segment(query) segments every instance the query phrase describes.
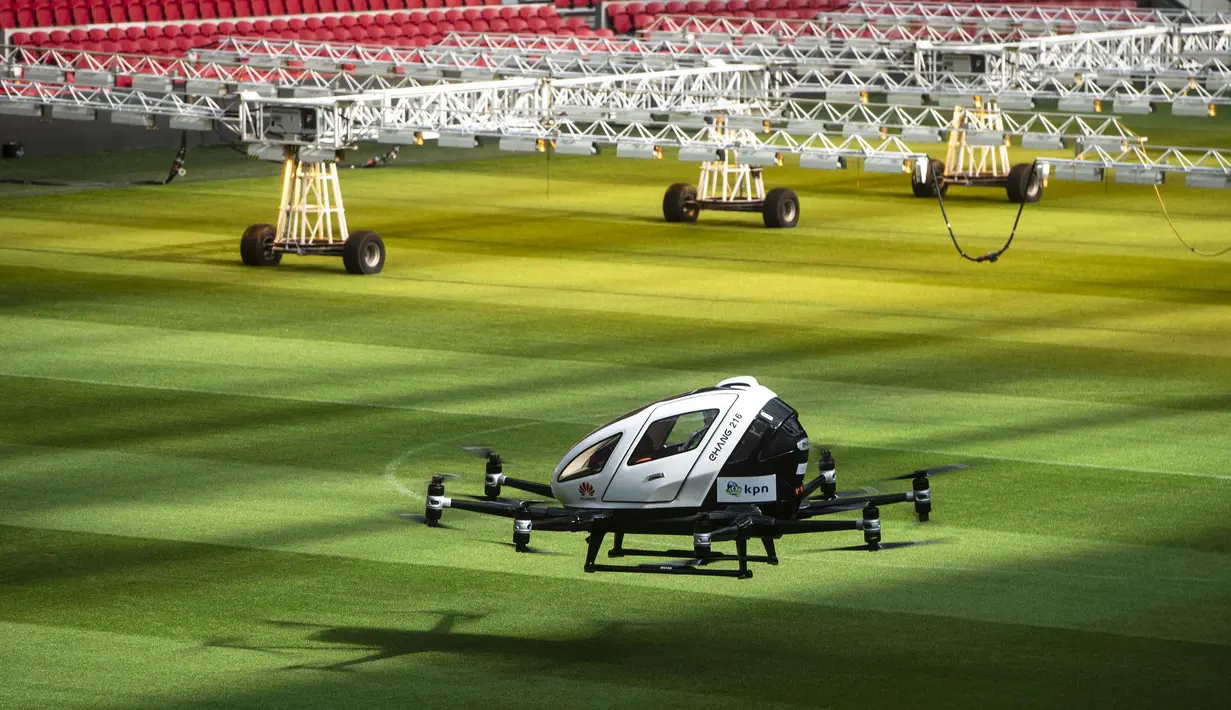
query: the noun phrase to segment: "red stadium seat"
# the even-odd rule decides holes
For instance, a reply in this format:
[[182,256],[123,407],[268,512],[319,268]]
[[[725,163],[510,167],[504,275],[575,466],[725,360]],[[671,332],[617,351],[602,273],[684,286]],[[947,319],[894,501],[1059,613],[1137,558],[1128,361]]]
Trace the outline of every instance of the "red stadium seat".
[[236,23],[225,21],[218,24],[218,34],[224,36],[231,36],[237,34]]
[[213,23],[203,23],[197,28],[200,35],[206,37],[215,37],[218,33],[218,26]]
[[219,11],[217,4],[214,0],[200,0],[198,5],[199,15],[200,19],[216,19],[219,15]]
[[354,15],[345,15],[338,18],[338,24],[340,27],[351,28],[355,27],[358,23]]
[[322,19],[318,17],[310,17],[303,20],[306,29],[315,30],[322,28]]
[[259,34],[264,34],[271,30],[271,23],[267,20],[257,20],[252,23],[253,31]]
[[192,38],[200,35],[199,25],[193,25],[189,24],[180,26],[180,34],[185,37]]
[[256,34],[254,30],[253,23],[245,20],[246,21],[240,21],[235,23],[235,34],[239,36],[252,36]]
[[218,18],[230,18],[235,16],[236,12],[234,2],[231,0],[219,0],[216,5]]

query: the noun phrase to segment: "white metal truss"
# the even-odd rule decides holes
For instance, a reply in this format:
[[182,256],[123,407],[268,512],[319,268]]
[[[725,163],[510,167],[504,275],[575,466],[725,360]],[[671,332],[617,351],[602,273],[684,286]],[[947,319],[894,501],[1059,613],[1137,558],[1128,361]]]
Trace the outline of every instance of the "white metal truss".
[[1231,188],[1231,152],[1211,149],[1137,145],[1126,147],[1120,150],[1109,150],[1102,146],[1092,146],[1070,159],[1037,158],[1039,163],[1050,165],[1052,178],[1092,182],[1103,181],[1108,170],[1114,171],[1114,179],[1120,183],[1161,185],[1169,174],[1183,174],[1188,187],[1209,188]]
[[893,22],[900,24],[926,23],[940,27],[955,24],[978,27],[1020,27],[1028,29],[1050,28],[1055,30],[1043,34],[1066,34],[1075,31],[1097,31],[1161,25],[1172,27],[1191,24],[1229,21],[1230,15],[1200,14],[1186,10],[1150,8],[1112,8],[1061,6],[1035,6],[1023,4],[955,3],[922,2],[910,3],[864,1],[852,3],[843,9],[817,15],[833,23]]
[[857,45],[832,48],[820,45],[741,43],[700,44],[684,39],[549,38],[519,35],[455,34],[440,47],[408,50],[272,40],[230,40],[219,49],[232,62],[264,60],[282,64],[334,62],[334,70],[349,67],[367,74],[384,71],[399,76],[478,75],[557,76],[630,73],[663,68],[692,67],[716,62],[764,64],[785,70],[784,85],[796,92],[832,92],[850,100],[868,92],[887,92],[891,102],[922,104],[926,99],[946,106],[946,98],[968,101],[975,95],[997,100],[1007,107],[1029,108],[1035,98],[1066,99],[1078,110],[1095,111],[1119,99],[1146,105],[1190,102],[1198,114],[1206,111],[1207,105],[1231,103],[1231,69],[1220,58],[1205,59],[1202,69],[1179,80],[1164,73],[1146,81],[1107,69],[1104,77],[1084,70],[1067,73],[1057,70],[1039,79],[1020,71],[1007,75],[937,70],[950,62],[931,57],[925,62],[917,60],[917,52]]
[[215,48],[195,50],[194,57],[229,62],[276,62],[282,66],[299,62],[324,69],[394,73],[437,78],[456,71],[461,78],[490,77],[494,75],[556,76],[635,73],[644,71],[703,66],[716,59],[735,64],[749,63],[768,64],[785,68],[806,67],[841,69],[894,68],[911,66],[913,50],[863,45],[829,47],[824,45],[744,43],[733,40],[703,44],[673,36],[651,41],[633,38],[565,37],[507,34],[453,33],[438,44],[422,48],[387,50],[365,45],[326,45],[319,43],[282,40],[229,38]]
[[[410,143],[416,133],[438,135],[444,145],[472,144],[477,137],[493,137],[512,150],[535,149],[539,140],[554,142],[558,152],[593,154],[601,145],[616,146],[618,155],[656,157],[665,148],[706,148],[772,156],[795,155],[805,167],[841,169],[846,158],[863,158],[868,170],[906,172],[924,155],[906,145],[904,129],[940,126],[942,115],[932,109],[913,111],[904,107],[857,106],[842,112],[827,104],[729,100],[729,96],[758,93],[769,97],[770,71],[756,65],[684,69],[635,75],[565,79],[529,78],[428,86],[316,98],[269,98],[253,92],[241,94],[238,105],[211,97],[185,97],[178,94],[0,79],[0,111],[94,121],[99,110],[132,117],[170,116],[174,122],[211,121],[231,128],[247,142],[276,150],[279,160],[288,146],[301,163],[332,162],[337,152],[363,141]],[[1049,164],[1077,169],[1091,161],[1118,170],[1146,168],[1199,176],[1194,179],[1220,181],[1231,175],[1231,159],[1222,151],[1149,150],[1126,138],[1121,125],[1110,119],[1032,114],[1022,118],[1005,111],[1003,134],[1096,136],[1111,140],[1083,141],[1084,152],[1075,159],[1046,159]],[[805,135],[790,125],[791,118],[835,123]],[[902,134],[844,129],[857,123],[897,128]],[[729,116],[722,131],[702,118],[719,114]],[[327,195],[329,178],[325,176],[316,194]]]
[[[917,72],[877,72],[867,75],[847,71],[834,75],[822,71],[810,70],[798,75],[789,74],[784,77],[787,92],[813,94],[822,93],[831,100],[851,100],[870,93],[886,93],[892,103],[921,105],[929,100],[944,106],[958,101],[972,106],[975,96],[1012,108],[1031,108],[1035,99],[1059,99],[1061,110],[1099,112],[1109,108],[1118,112],[1135,113],[1149,112],[1152,104],[1171,104],[1173,112],[1182,115],[1202,115],[1211,112],[1210,106],[1231,105],[1231,85],[1220,80],[1205,87],[1194,80],[1177,89],[1161,78],[1140,83],[1118,78],[1105,79],[1078,73],[1069,77],[1049,77],[1037,80],[1019,76],[1006,78],[983,74],[949,72],[929,75]],[[1137,107],[1122,109],[1116,104],[1133,101]]]
[[435,84],[441,81],[393,73],[381,74],[280,67],[262,67],[246,61],[247,56],[233,55],[226,59],[174,58],[104,53],[58,48],[37,48],[22,46],[0,46],[0,74],[3,78],[54,83],[70,82],[80,86],[115,87],[121,78],[131,79],[133,87],[147,91],[168,93],[182,82],[182,92],[189,95],[219,97],[245,90],[261,91],[274,96],[278,88],[291,88],[296,96],[315,96],[339,93],[352,93]]
[[919,42],[916,69],[922,70],[943,65],[943,57],[954,54],[982,57],[988,73],[1002,77],[1023,76],[1038,78],[1082,72],[1103,75],[1135,75],[1158,76],[1173,72],[1182,78],[1194,77],[1204,79],[1212,69],[1226,70],[1225,60],[1231,59],[1231,22],[1172,28],[1162,26],[1046,37],[1014,42],[971,44]]
[[[749,19],[661,16],[647,34],[655,40],[724,45],[736,38],[744,45],[818,47],[848,52],[857,47],[879,48],[877,53],[855,68],[831,61],[826,69],[791,63],[822,75],[848,71],[866,80],[879,71],[893,77],[884,85],[867,85],[862,91],[884,91],[913,85],[916,92],[929,94],[994,93],[1008,91],[1029,97],[1060,98],[1073,92],[1092,101],[1110,101],[1123,93],[1127,99],[1145,99],[1157,103],[1172,103],[1178,98],[1204,98],[1215,105],[1229,102],[1222,93],[1231,83],[1231,22],[1171,26],[1161,25],[1020,39],[1018,29],[1002,30],[926,24],[885,27],[874,24],[858,27],[828,25],[818,20]],[[1133,85],[1146,81],[1145,91]],[[1151,82],[1167,88],[1159,91]]]

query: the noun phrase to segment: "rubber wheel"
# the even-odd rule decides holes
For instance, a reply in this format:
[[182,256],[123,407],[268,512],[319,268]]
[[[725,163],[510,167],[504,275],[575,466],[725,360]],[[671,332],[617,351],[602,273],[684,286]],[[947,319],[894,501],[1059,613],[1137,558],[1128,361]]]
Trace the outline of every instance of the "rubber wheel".
[[343,245],[343,262],[348,273],[360,275],[367,275],[379,273],[383,268],[386,257],[386,248],[380,236],[372,231],[361,230],[352,233]]
[[[935,177],[945,175],[945,163],[932,157],[929,162],[927,175],[924,182],[918,182],[912,172],[912,192],[916,198],[935,198],[937,194]],[[948,185],[941,180],[940,185],[940,197],[946,196]]]
[[800,210],[798,198],[795,192],[788,188],[774,188],[768,192],[762,206],[762,215],[766,227],[775,228],[791,228],[797,225]]
[[663,213],[665,221],[675,223],[680,222],[695,223],[699,215],[699,208],[696,202],[696,188],[690,184],[682,183],[671,184],[663,197]]
[[1034,175],[1031,164],[1018,164],[1011,167],[1006,181],[1006,191],[1009,201],[1016,204],[1027,203],[1036,203],[1041,199],[1042,191],[1041,181]]
[[240,252],[244,264],[251,266],[275,266],[280,263],[283,253],[272,249],[276,233],[275,227],[268,224],[254,224],[247,228],[241,239]]

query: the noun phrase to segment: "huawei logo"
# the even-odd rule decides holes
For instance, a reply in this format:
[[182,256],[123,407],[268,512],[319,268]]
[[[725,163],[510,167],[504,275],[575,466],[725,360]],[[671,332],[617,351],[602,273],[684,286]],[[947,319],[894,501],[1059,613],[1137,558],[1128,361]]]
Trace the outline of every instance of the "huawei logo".
[[578,491],[582,498],[593,499],[595,492],[594,486],[587,482],[583,482],[578,486]]

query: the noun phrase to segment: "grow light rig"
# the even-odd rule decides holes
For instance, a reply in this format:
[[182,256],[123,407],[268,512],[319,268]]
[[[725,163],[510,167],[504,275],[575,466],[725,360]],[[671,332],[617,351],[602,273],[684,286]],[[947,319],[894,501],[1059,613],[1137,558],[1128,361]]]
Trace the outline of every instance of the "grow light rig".
[[[767,228],[792,228],[797,224],[800,212],[798,197],[792,189],[781,187],[766,191],[762,171],[764,167],[783,166],[782,154],[772,149],[728,147],[718,149],[702,146],[691,148],[681,148],[679,156],[683,161],[700,160],[699,188],[685,183],[675,183],[668,188],[663,200],[663,214],[667,222],[695,222],[701,210],[745,212],[760,212]],[[737,139],[740,132],[726,128],[726,117],[715,117],[713,130],[729,139]]]
[[978,100],[974,108],[954,107],[944,162],[934,159],[917,163],[912,173],[912,190],[915,197],[928,198],[943,197],[951,184],[972,187],[1004,187],[1010,201],[1017,204],[1037,202],[1041,197],[1051,168],[1046,165],[1019,164],[1010,165],[1008,151],[1009,139],[1002,114],[994,105],[985,106]]

